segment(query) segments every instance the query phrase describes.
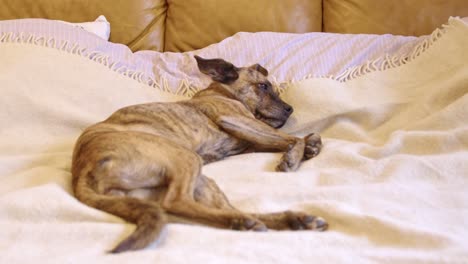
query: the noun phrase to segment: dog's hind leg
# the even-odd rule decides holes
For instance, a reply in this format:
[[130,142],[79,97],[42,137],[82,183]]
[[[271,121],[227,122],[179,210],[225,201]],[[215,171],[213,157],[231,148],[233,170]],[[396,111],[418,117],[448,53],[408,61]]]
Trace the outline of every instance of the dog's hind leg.
[[[162,207],[169,213],[182,217],[194,220],[199,220],[204,223],[224,228],[230,228],[240,230],[244,230],[265,231],[267,228],[262,222],[248,214],[241,212],[230,207],[218,207],[202,203],[196,201],[196,193],[201,190],[196,187],[200,184],[199,177],[204,177],[200,174],[203,162],[199,155],[194,152],[188,151],[178,151],[177,155],[177,159],[190,161],[183,164],[178,164],[169,168],[167,172],[168,180],[167,192],[162,202]],[[204,189],[200,191],[210,192],[212,190]]]
[[[280,230],[313,230],[322,231],[327,229],[328,225],[324,219],[320,217],[311,215],[303,212],[289,211],[284,211],[284,212],[261,214],[250,214],[264,223],[269,229]],[[217,208],[225,210],[231,210],[240,211],[233,206],[225,195],[218,186],[215,181],[205,176],[201,175],[198,180],[197,188],[195,190],[195,200],[200,203],[213,208]]]
[[303,212],[289,211],[282,212],[265,214],[253,214],[253,216],[259,219],[266,224],[268,228],[276,230],[312,230],[323,231],[328,228],[328,224],[323,218],[316,216],[311,215]]

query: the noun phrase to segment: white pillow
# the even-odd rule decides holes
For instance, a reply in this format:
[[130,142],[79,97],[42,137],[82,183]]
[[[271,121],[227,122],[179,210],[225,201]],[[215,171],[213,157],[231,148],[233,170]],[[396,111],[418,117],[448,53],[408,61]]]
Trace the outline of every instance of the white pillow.
[[60,21],[60,22],[71,25],[77,27],[79,27],[100,37],[105,40],[109,40],[110,34],[110,24],[105,17],[106,16],[100,15],[95,21],[91,22],[76,23],[72,23],[64,21]]

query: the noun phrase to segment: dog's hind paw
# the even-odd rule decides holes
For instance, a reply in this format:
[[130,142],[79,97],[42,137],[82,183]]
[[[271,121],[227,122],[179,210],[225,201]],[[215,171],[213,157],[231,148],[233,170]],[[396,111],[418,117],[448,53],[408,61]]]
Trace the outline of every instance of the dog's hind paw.
[[233,219],[231,222],[231,229],[235,230],[244,231],[250,230],[255,231],[262,232],[267,231],[267,226],[259,220],[250,218],[239,218],[237,219]]
[[328,224],[323,218],[314,216],[299,212],[293,212],[288,218],[288,223],[291,229],[294,230],[307,230],[324,231],[328,228]]

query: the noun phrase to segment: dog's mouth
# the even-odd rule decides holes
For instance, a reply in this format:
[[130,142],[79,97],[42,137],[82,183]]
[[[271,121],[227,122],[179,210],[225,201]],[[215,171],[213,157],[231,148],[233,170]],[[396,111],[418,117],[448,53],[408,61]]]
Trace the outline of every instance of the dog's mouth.
[[262,113],[258,110],[256,110],[255,115],[256,119],[260,120],[261,121],[274,128],[281,128],[286,122],[289,116],[290,115],[283,115],[279,116],[267,115]]

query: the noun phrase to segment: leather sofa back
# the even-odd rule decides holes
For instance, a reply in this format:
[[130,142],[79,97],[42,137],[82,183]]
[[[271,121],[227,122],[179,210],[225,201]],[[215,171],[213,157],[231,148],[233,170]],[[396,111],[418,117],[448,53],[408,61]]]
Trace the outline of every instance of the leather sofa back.
[[187,51],[201,48],[220,41],[240,31],[254,32],[261,31],[290,32],[298,33],[320,31],[328,32],[412,35],[416,36],[428,34],[447,20],[449,16],[468,16],[468,0],[114,0],[113,0],[0,0],[0,20],[24,18],[42,18],[64,20],[72,22],[91,21],[104,14],[111,24],[111,41],[128,45],[132,50]]
[[220,0],[168,0],[168,9],[166,25],[165,51],[184,51],[202,48],[210,44],[218,42],[240,31],[253,32],[264,31],[285,32],[302,33],[322,30],[322,0]]
[[323,23],[325,32],[348,33],[387,34],[417,36],[429,34],[436,28],[447,21],[450,16],[468,16],[468,0],[324,0],[324,4]]

